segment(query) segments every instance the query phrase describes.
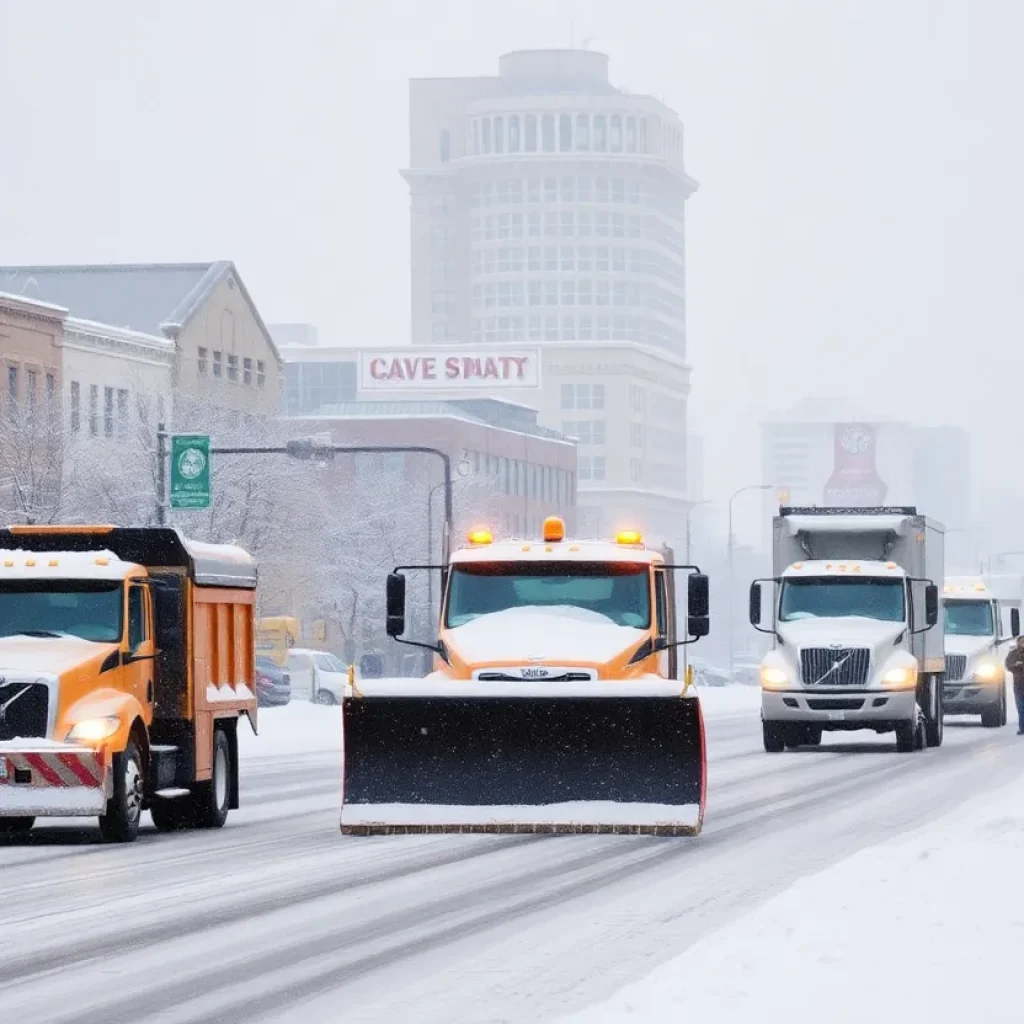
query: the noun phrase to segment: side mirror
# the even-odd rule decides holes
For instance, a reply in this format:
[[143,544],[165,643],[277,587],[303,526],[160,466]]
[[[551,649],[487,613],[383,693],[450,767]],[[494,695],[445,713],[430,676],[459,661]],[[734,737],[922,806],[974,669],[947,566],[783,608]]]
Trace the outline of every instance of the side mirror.
[[401,636],[405,631],[405,615],[406,579],[404,575],[399,573],[388,574],[386,585],[386,631],[388,636],[394,638]]
[[929,628],[933,627],[938,621],[939,615],[939,600],[938,587],[934,584],[927,584],[925,591],[925,610],[926,626]]
[[707,575],[699,573],[692,573],[687,578],[687,635],[698,639],[709,635],[710,630],[709,607],[710,603],[709,584],[709,579]]
[[1018,608],[1014,608],[1010,610],[1011,635],[1015,638],[1020,635],[1020,612]]
[[749,596],[749,620],[752,626],[758,627],[761,621],[762,599],[761,585],[757,581],[751,584]]

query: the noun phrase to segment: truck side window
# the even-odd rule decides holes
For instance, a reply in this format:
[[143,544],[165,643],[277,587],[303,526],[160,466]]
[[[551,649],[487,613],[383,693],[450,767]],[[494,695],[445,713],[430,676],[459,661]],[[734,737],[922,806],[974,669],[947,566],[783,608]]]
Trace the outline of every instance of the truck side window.
[[667,637],[668,633],[667,607],[666,576],[665,570],[658,570],[656,574],[656,611],[657,633],[658,637]]
[[139,586],[132,586],[129,591],[129,649],[134,652],[146,639],[146,628],[144,594],[143,588]]

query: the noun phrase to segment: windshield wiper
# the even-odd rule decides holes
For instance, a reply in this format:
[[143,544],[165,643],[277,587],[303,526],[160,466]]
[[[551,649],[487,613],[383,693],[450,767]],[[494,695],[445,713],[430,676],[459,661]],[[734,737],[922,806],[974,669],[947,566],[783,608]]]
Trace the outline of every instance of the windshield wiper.
[[20,635],[38,638],[60,638],[69,636],[70,634],[64,632],[45,630],[23,630],[11,633],[5,635]]

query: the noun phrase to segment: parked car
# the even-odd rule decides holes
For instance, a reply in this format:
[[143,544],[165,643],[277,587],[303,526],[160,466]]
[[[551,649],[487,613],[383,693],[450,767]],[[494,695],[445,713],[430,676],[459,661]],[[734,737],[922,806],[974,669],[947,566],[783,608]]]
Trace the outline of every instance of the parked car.
[[348,670],[344,663],[333,654],[312,649],[293,648],[289,650],[286,666],[293,679],[293,691],[296,696],[304,697],[315,703],[326,704],[337,704],[341,702],[347,682]]
[[256,656],[256,692],[259,707],[270,707],[287,705],[291,699],[291,682],[289,674],[268,657],[264,656]]

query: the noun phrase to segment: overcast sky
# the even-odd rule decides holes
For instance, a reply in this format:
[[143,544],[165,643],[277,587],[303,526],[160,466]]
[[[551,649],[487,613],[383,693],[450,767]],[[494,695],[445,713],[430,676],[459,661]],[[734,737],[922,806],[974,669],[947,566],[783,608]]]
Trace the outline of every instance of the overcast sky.
[[[688,316],[693,422],[708,436],[708,489],[714,497],[760,478],[758,423],[806,396],[851,394],[861,415],[960,424],[972,428],[981,487],[1005,473],[1022,435],[1022,131],[1024,4],[1010,0],[270,0],[0,0],[0,264],[234,259],[267,321],[315,322],[324,342],[387,345],[408,339],[408,202],[398,169],[407,163],[407,78],[495,73],[499,54],[517,48],[584,45],[610,53],[613,82],[664,99],[686,122],[688,170],[701,186],[688,203]],[[1024,496],[1024,474],[1013,474],[1013,488]]]

